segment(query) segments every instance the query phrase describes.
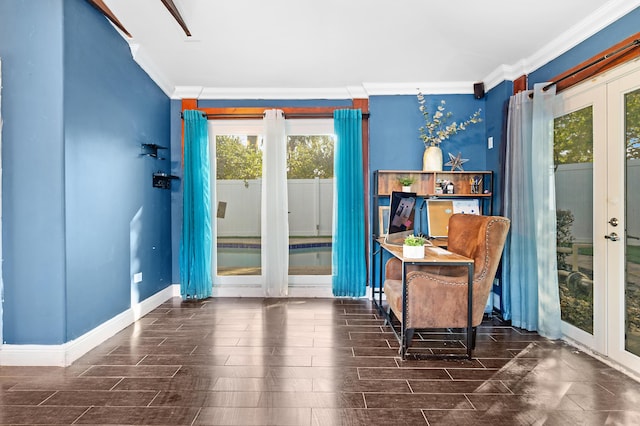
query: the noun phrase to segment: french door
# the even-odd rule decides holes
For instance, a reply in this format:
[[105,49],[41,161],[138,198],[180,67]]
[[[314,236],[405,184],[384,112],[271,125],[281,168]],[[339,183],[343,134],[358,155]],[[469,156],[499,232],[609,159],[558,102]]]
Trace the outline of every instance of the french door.
[[[260,277],[266,265],[261,265],[261,198],[270,194],[262,194],[262,176],[263,120],[219,120],[209,122],[209,134],[212,163],[216,163],[216,172],[212,173],[211,198],[215,203],[212,209],[215,236],[213,251],[215,269],[213,273],[214,295],[260,296]],[[329,287],[331,280],[331,257],[333,194],[333,119],[287,120],[286,126],[287,140],[287,171],[289,239],[289,286],[307,290],[315,286]],[[294,292],[296,296],[318,296],[313,290],[309,293]]]
[[597,78],[558,95],[555,123],[554,149],[556,172],[556,191],[558,246],[557,255],[563,329],[565,335],[620,364],[640,373],[640,190],[640,63],[636,62],[615,69]]
[[608,135],[610,152],[607,193],[608,197],[608,215],[605,235],[607,247],[607,264],[609,268],[608,279],[612,283],[608,305],[608,313],[609,356],[636,371],[640,371],[640,190],[638,186],[640,182],[640,67],[634,72],[621,77],[608,85],[608,106],[611,119]]

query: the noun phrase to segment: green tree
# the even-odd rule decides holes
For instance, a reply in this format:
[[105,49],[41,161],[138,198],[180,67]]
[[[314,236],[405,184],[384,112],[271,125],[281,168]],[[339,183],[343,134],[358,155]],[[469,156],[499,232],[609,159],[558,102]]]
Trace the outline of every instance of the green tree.
[[[288,178],[295,179],[333,178],[334,144],[333,137],[326,135],[320,136],[289,136],[287,160]],[[262,176],[262,150],[260,149],[257,136],[248,136],[245,144],[240,136],[221,135],[216,137],[216,179],[232,179],[248,181]]]
[[588,163],[593,161],[593,120],[592,107],[590,106],[580,110],[561,116],[555,119],[554,126],[554,164]]
[[[573,213],[569,210],[558,209],[556,212],[557,229],[556,240],[557,247],[572,247],[574,240],[571,229],[575,219]],[[568,253],[557,251],[557,269],[570,270],[566,260]]]
[[240,137],[236,136],[216,136],[216,178],[222,180],[236,179],[245,181],[258,178],[262,175],[262,152],[259,148],[256,138],[248,138],[248,144],[243,144]]
[[333,178],[334,152],[334,142],[332,136],[323,135],[319,136],[288,136],[288,178],[293,179]]
[[[593,162],[593,108],[590,106],[556,118],[554,124],[554,161],[556,165],[561,164]],[[627,159],[640,159],[640,90],[636,90],[625,95],[625,125],[626,155]]]
[[640,159],[640,89],[630,93],[625,96],[625,117],[626,125],[625,134],[627,146],[627,159]]

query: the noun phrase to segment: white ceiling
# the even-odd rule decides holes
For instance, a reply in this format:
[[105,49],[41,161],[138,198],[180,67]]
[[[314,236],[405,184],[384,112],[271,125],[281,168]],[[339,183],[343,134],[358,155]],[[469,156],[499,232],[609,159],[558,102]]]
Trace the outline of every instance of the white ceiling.
[[135,59],[169,96],[205,98],[336,98],[365,97],[369,95],[415,93],[418,88],[427,93],[471,93],[475,82],[483,81],[488,89],[504,79],[512,79],[537,68],[640,5],[640,0],[443,0],[437,1],[421,0],[173,0],[193,35],[188,37],[159,0],[104,0],[133,37],[129,42]]

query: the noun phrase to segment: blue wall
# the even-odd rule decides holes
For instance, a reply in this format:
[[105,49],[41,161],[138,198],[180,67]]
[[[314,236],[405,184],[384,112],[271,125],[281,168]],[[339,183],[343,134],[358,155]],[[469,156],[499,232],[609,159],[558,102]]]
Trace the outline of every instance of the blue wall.
[[8,343],[38,343],[51,344],[63,342],[65,337],[65,271],[63,102],[63,10],[62,0],[41,2],[37,8],[29,1],[0,1],[0,54],[2,58],[3,172],[3,270],[4,292],[3,315],[3,340]]
[[494,172],[493,193],[493,214],[502,214],[502,196],[504,180],[503,177],[504,153],[506,144],[506,137],[507,111],[509,99],[513,92],[513,83],[509,81],[504,81],[489,91],[485,94],[486,118],[486,133],[485,144],[489,137],[493,137],[493,149],[487,149],[486,164],[486,169]]
[[[171,273],[170,216],[170,192],[151,187],[152,172],[159,170],[168,171],[169,162],[141,156],[140,143],[155,143],[169,147],[169,100],[132,59],[127,44],[100,13],[83,0],[63,0],[40,2],[37,8],[29,0],[0,2],[0,55],[3,61],[3,158],[4,176],[3,199],[3,236],[5,301],[3,324],[6,344],[59,344],[74,339],[129,308],[131,299],[142,300],[170,284]],[[131,277],[134,272],[143,272],[143,282],[132,286]]]
[[[420,112],[417,97],[412,95],[399,95],[395,96],[373,96],[369,98],[370,118],[370,168],[372,172],[379,169],[395,170],[397,169],[422,170],[422,157],[424,150],[424,145],[419,137],[419,127],[423,125],[423,118]],[[446,101],[446,112],[453,112],[450,121],[464,121],[478,109],[482,109],[483,122],[472,125],[462,132],[441,144],[445,161],[448,161],[448,152],[455,154],[462,152],[462,157],[470,160],[462,166],[468,170],[484,170],[486,165],[485,138],[485,107],[483,99],[479,100],[470,95],[425,95],[428,112],[434,111],[442,99]]]
[[[106,20],[85,1],[65,2],[65,154],[67,261],[67,339],[73,339],[130,307],[132,290],[134,301],[141,301],[170,284],[170,191],[151,187],[152,174],[159,170],[168,171],[169,160],[160,160],[141,155],[141,143],[153,143],[169,147],[169,99],[132,59],[128,45]],[[135,272],[143,272],[143,282],[134,285],[130,281]],[[169,150],[160,152],[161,156],[169,158]]]

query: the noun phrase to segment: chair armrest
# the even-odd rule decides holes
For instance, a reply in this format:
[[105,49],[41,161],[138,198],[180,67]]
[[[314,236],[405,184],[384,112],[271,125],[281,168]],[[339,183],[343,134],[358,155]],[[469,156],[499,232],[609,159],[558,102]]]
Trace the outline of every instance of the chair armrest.
[[385,268],[385,279],[389,279],[400,280],[402,279],[402,262],[398,259],[392,256],[387,262]]

